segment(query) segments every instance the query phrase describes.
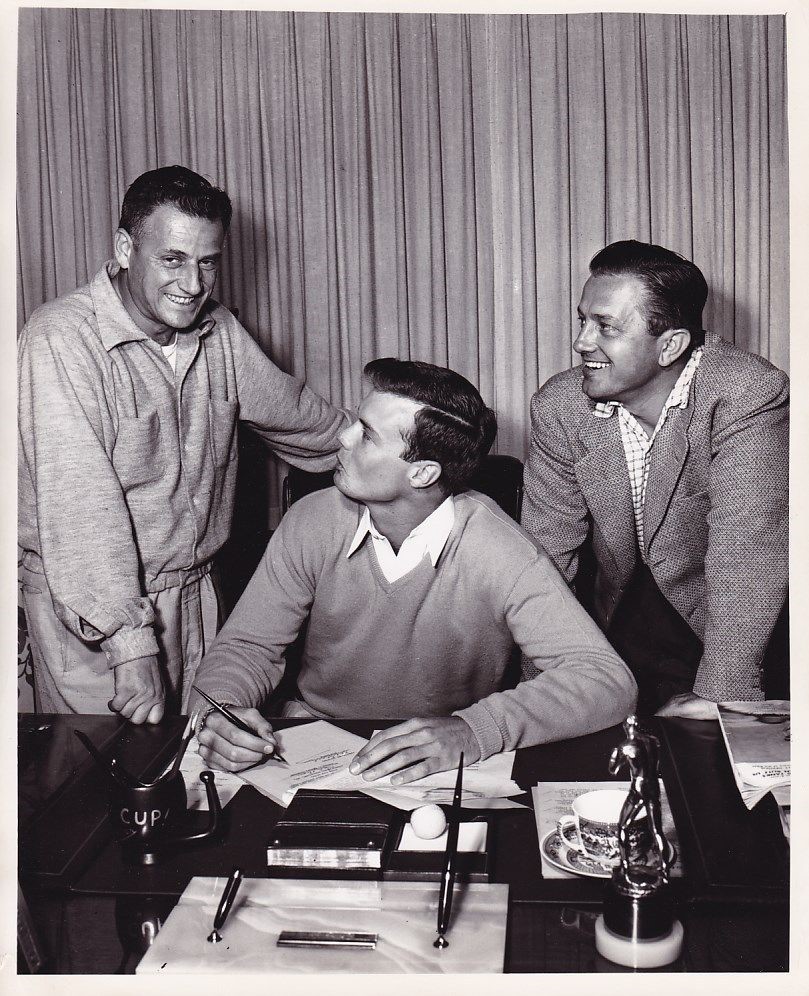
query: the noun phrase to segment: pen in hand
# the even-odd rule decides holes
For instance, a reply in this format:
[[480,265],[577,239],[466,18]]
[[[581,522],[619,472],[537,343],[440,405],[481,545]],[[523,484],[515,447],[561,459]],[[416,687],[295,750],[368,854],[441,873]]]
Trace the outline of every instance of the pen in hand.
[[244,874],[240,868],[234,868],[226,884],[214,920],[213,929],[206,939],[211,943],[219,943],[222,939],[219,932],[223,927],[232,907]]
[[461,811],[463,765],[464,755],[461,751],[452,805],[450,811],[444,864],[441,879],[438,908],[437,930],[438,936],[434,942],[434,947],[441,949],[449,946],[445,936],[448,929],[452,904],[457,857],[457,849]]
[[[250,727],[229,710],[226,706],[218,702],[195,685],[191,687],[210,705],[236,727],[243,732],[255,736],[257,735],[255,730]],[[277,761],[284,764],[289,764],[275,746],[272,754],[268,755],[268,759]]]

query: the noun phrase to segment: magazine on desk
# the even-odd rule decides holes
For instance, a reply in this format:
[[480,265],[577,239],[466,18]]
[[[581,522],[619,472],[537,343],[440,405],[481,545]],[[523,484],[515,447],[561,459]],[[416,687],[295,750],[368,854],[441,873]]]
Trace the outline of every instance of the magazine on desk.
[[720,725],[728,752],[732,771],[743,800],[749,810],[771,791],[782,812],[782,823],[788,837],[791,775],[790,736],[790,702],[785,700],[770,700],[759,702],[733,702],[719,703],[717,707]]

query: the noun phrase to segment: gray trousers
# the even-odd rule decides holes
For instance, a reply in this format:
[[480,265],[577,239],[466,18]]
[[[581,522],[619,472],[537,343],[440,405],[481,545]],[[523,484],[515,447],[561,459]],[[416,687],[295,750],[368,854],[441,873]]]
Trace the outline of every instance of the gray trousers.
[[[107,714],[109,701],[114,697],[114,670],[97,644],[83,642],[57,618],[45,576],[23,565],[20,569],[24,605],[32,652],[35,708],[37,712],[56,713]],[[182,712],[187,702],[190,686],[202,657],[217,633],[220,604],[209,572],[182,587],[171,588],[149,595],[155,614],[155,630],[160,650],[159,660],[167,698],[167,714]]]

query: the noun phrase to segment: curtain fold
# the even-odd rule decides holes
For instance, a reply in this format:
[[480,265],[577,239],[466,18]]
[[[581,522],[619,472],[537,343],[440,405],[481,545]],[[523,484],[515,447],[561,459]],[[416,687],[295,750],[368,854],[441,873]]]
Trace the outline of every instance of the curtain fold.
[[617,14],[525,15],[376,14],[27,8],[20,11],[18,79],[18,329],[40,303],[85,282],[108,256],[126,186],[143,170],[181,161],[227,189],[234,201],[234,218],[217,297],[238,310],[242,321],[276,363],[340,405],[359,402],[361,366],[373,356],[396,355],[449,364],[476,382],[500,416],[499,450],[523,457],[528,443],[528,401],[548,376],[571,365],[575,308],[591,255],[611,240],[631,237],[658,242],[695,259],[712,287],[705,326],[788,367],[788,265],[785,25],[784,17]]

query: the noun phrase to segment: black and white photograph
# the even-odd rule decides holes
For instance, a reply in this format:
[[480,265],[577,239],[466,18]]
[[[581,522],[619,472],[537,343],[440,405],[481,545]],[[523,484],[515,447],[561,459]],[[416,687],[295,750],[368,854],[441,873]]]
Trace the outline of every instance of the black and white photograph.
[[[572,993],[626,992],[632,984],[712,992],[732,975],[735,993],[806,991],[800,849],[806,842],[799,775],[792,819],[791,761],[801,765],[804,676],[807,530],[799,516],[808,419],[800,352],[800,309],[806,272],[807,6],[504,5],[364,10],[143,4],[17,6],[6,16],[9,96],[7,236],[15,255],[16,354],[7,353],[9,480],[16,449],[16,502],[4,510],[17,555],[7,604],[17,622],[16,719],[16,895],[17,951],[2,968],[18,985],[113,986],[112,976],[170,977],[179,993],[248,973],[302,993],[324,984],[377,993],[415,973],[430,992],[487,992],[552,975]],[[749,758],[728,733],[742,728],[776,746]]]

